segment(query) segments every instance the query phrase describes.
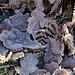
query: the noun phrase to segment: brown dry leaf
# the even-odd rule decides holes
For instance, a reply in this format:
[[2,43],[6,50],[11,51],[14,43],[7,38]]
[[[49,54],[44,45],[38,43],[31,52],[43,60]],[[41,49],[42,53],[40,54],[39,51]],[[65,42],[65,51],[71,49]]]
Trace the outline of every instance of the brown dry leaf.
[[20,61],[21,67],[15,67],[15,69],[17,72],[18,73],[21,75],[29,75],[29,74],[34,72],[39,68],[35,66],[38,64],[38,60],[35,58],[35,54],[30,53],[29,55],[28,53],[24,55],[26,56],[20,59]]
[[73,75],[72,71],[70,69],[66,69],[59,67],[59,69],[56,69],[52,75]]
[[71,51],[68,53],[69,56],[75,53],[75,48],[73,42],[73,37],[69,32],[68,27],[67,29],[67,25],[64,24],[62,28],[61,33],[64,34],[64,43],[69,47],[67,48]]
[[20,58],[24,57],[24,53],[22,52],[16,52],[18,53],[13,53],[12,58],[11,56],[11,60],[16,60]]
[[5,58],[6,60],[5,56],[0,55],[0,63],[4,63]]
[[[40,27],[43,28],[46,23],[46,19],[44,18],[45,14],[43,13],[43,8],[42,8],[43,6],[41,6],[42,5],[42,0],[36,0],[36,1],[34,0],[37,6],[36,6],[36,9],[31,12],[31,15],[32,17],[28,18],[28,22],[30,23],[28,25],[27,31],[29,34],[32,34],[34,38],[35,37],[35,31],[37,31]],[[39,2],[41,2],[39,3]],[[41,4],[40,3],[41,3]]]
[[8,62],[10,60],[13,53],[11,52],[10,51],[7,57],[5,56],[0,55],[0,63]]
[[62,0],[55,0],[55,2],[52,8],[51,7],[51,11],[50,14],[56,10],[61,1]]
[[46,64],[44,65],[44,69],[51,73],[51,75],[54,71],[55,70],[59,68],[59,67],[58,63],[52,61],[50,64]]

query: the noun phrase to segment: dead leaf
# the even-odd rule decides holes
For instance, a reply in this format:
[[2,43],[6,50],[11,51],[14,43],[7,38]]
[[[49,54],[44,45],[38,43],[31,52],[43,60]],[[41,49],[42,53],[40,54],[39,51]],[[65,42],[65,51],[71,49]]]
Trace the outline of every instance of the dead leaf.
[[32,75],[51,75],[49,71],[48,73],[45,69],[39,69],[37,70],[33,73],[29,74]]
[[20,58],[24,57],[24,53],[22,52],[16,52],[18,53],[13,53],[12,58],[11,56],[11,60],[16,60]]
[[19,9],[20,7],[20,0],[9,0],[9,7],[12,7],[12,9]]
[[27,12],[24,16],[22,13],[18,13],[14,15],[9,17],[9,19],[11,23],[12,25],[13,23],[14,28],[19,29],[21,31],[26,31],[27,30],[27,26],[28,24],[27,19],[29,18],[29,14]]
[[0,55],[1,55],[5,56],[8,51],[8,49],[7,48],[3,46],[2,42],[0,40]]
[[44,65],[44,69],[51,73],[51,75],[54,71],[55,70],[59,68],[59,67],[58,63],[52,61],[50,64],[46,64]]
[[67,54],[70,56],[74,54],[75,52],[75,48],[73,42],[73,37],[69,32],[68,27],[67,29],[67,25],[64,24],[61,31],[62,35],[64,35],[63,40],[64,38],[64,43],[65,43],[67,47],[68,45],[68,49],[71,51]]
[[13,25],[13,23],[12,25],[9,19],[5,19],[1,22],[0,27],[0,33],[4,30],[11,30],[11,28],[15,27]]
[[52,20],[52,18],[48,18],[48,20],[46,17],[47,23],[44,27],[45,28],[40,29],[36,31],[36,37],[35,37],[38,41],[39,42],[42,44],[47,44],[49,41],[49,37],[52,38],[56,39],[58,35],[59,31],[58,33],[58,29],[59,29],[57,24],[56,21],[57,20]]
[[57,0],[49,0],[50,4],[52,4]]
[[71,56],[69,57],[65,55],[63,61],[62,60],[61,65],[62,67],[71,68],[71,69],[75,67],[75,58]]
[[5,56],[0,55],[0,63],[8,62],[10,60],[13,53],[11,52],[10,51],[7,57]]
[[59,69],[56,69],[52,75],[73,75],[71,70],[70,69],[66,69],[59,67]]
[[3,30],[3,31],[0,35],[0,39],[3,43],[4,46],[14,52],[20,51],[23,50],[23,47],[27,48],[36,49],[44,47],[45,46],[43,46],[35,40],[33,41],[31,40],[29,36],[26,32],[24,33],[20,32],[18,29],[12,28],[11,31]]
[[29,53],[25,54],[25,57],[21,58],[20,61],[21,67],[18,68],[17,66],[15,69],[17,72],[18,73],[21,75],[29,75],[29,74],[34,72],[39,68],[35,66],[38,64],[38,60],[36,59],[34,54],[27,54]]
[[61,0],[55,0],[55,2],[52,8],[51,7],[51,11],[50,14],[54,12],[58,6],[60,4]]
[[54,54],[53,53],[51,49],[50,43],[48,44],[47,44],[46,48],[46,52],[44,56],[45,63],[46,62],[50,62],[55,61],[53,62],[61,63],[62,59],[62,55],[56,54],[58,55]]
[[[35,31],[37,31],[40,27],[43,28],[46,23],[46,19],[44,18],[45,16],[44,12],[43,14],[43,9],[39,2],[41,1],[43,0],[36,0],[36,5],[37,3],[36,9],[35,9],[31,12],[31,16],[33,17],[28,18],[28,22],[29,22],[27,30],[28,33],[33,35],[34,38],[35,36]],[[41,2],[41,3],[42,3],[43,2]]]
[[51,49],[54,54],[59,54],[63,56],[64,52],[63,54],[64,50],[64,44],[62,42],[61,44],[59,40],[54,40],[56,39],[49,38]]

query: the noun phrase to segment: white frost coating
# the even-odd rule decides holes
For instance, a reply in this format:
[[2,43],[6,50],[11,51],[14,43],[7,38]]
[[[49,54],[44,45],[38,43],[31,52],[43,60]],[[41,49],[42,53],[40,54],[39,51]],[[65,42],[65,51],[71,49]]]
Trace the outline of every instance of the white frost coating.
[[29,75],[29,74],[34,72],[39,68],[35,66],[38,64],[38,60],[36,59],[34,54],[30,54],[28,53],[25,55],[26,56],[21,59],[20,60],[21,67],[20,68],[16,67],[15,69],[17,72],[18,73],[21,75]]
[[3,43],[4,46],[14,52],[19,51],[20,51],[24,48],[23,47],[27,48],[36,49],[43,47],[45,46],[43,46],[35,40],[33,41],[31,40],[27,33],[23,33],[18,30],[19,29],[12,28],[11,31],[3,30],[3,31],[0,35],[0,39]]

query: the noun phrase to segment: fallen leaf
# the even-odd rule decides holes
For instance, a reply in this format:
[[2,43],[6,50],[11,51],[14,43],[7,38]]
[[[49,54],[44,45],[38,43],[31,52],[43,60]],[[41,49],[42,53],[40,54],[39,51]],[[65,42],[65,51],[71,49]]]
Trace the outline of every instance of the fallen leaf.
[[32,75],[51,75],[49,71],[48,73],[45,69],[39,69],[37,70],[33,73],[29,74]]
[[20,32],[18,29],[12,28],[10,31],[4,30],[3,31],[0,35],[0,39],[3,43],[4,46],[9,49],[13,52],[15,52],[23,50],[23,47],[28,48],[34,49],[38,49],[43,47],[45,46],[42,46],[39,42],[38,44],[37,40],[32,41],[29,36],[26,32],[24,33]]
[[0,40],[0,55],[1,55],[5,56],[8,51],[8,49],[7,48],[3,46],[2,42]]
[[58,55],[54,54],[52,53],[54,52],[52,52],[50,44],[47,44],[46,48],[46,52],[44,56],[45,63],[46,62],[50,62],[55,61],[53,62],[61,63],[62,59],[62,55],[56,54]]
[[65,55],[63,60],[62,61],[60,65],[63,67],[70,68],[71,68],[71,69],[75,67],[75,58],[71,56],[69,57]]
[[59,67],[58,63],[52,61],[50,64],[46,64],[44,65],[44,69],[51,73],[51,75],[54,71],[55,70],[59,68]]
[[59,69],[56,69],[52,75],[73,75],[72,71],[69,69],[65,69],[60,67]]
[[9,19],[11,23],[12,25],[13,23],[14,28],[16,28],[20,30],[21,31],[26,31],[28,29],[26,29],[28,24],[27,19],[29,18],[29,14],[27,12],[24,16],[22,13],[18,13],[14,15],[9,17]]
[[55,2],[52,8],[51,7],[51,12],[49,13],[53,13],[56,9],[60,3],[62,1],[60,0],[55,0]]
[[0,27],[0,33],[4,30],[11,30],[11,28],[15,27],[13,25],[13,23],[12,25],[9,19],[5,19],[1,22]]
[[18,68],[17,66],[15,69],[17,72],[18,73],[21,75],[29,75],[29,74],[34,72],[39,68],[35,66],[38,64],[38,60],[36,59],[34,54],[27,54],[29,53],[25,54],[25,57],[21,58],[20,61],[21,67]]
[[37,6],[36,5],[36,9],[35,9],[31,12],[31,16],[33,17],[29,17],[28,20],[29,24],[28,25],[27,31],[30,35],[31,33],[34,38],[35,36],[35,31],[37,31],[40,27],[43,28],[46,23],[46,19],[45,18],[44,19],[45,15],[43,12],[43,6],[41,6],[42,4],[42,0],[35,0],[37,1],[34,0]]
[[12,58],[11,56],[11,60],[16,60],[20,58],[24,57],[24,53],[22,52],[16,52],[18,53],[13,53]]

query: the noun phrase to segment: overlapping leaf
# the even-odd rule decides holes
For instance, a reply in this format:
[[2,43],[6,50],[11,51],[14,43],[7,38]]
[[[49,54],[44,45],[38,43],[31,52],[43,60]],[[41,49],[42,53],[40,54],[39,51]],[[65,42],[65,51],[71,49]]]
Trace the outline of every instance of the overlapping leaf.
[[42,0],[38,0],[36,1],[37,5],[36,9],[31,12],[31,16],[33,17],[28,18],[28,22],[29,22],[27,30],[28,33],[33,35],[34,36],[35,35],[35,31],[37,31],[40,27],[43,28],[46,23],[46,19],[44,18],[45,16],[44,12],[43,14],[43,9],[41,5],[40,7],[40,1],[42,6]]
[[3,43],[4,46],[14,52],[20,51],[23,50],[23,47],[27,48],[36,49],[43,47],[43,46],[36,41],[37,40],[32,41],[28,35],[27,33],[23,33],[18,30],[19,29],[12,28],[11,31],[3,30],[3,31],[0,35],[0,39]]
[[21,59],[20,60],[21,67],[17,67],[15,68],[18,74],[19,73],[21,75],[29,75],[29,74],[34,72],[39,68],[35,66],[38,64],[38,60],[35,58],[35,54],[26,54],[25,57],[24,57]]
[[15,27],[13,25],[13,23],[12,25],[9,19],[6,19],[2,21],[0,25],[0,32],[1,34],[2,30],[11,30],[11,28]]
[[56,39],[48,38],[50,39],[49,42],[49,43],[46,47],[46,52],[44,58],[45,62],[51,61],[49,62],[54,61],[56,62],[59,63],[63,60],[62,59],[64,49],[64,45],[60,43],[61,42],[54,40]]
[[52,74],[54,71],[55,70],[59,68],[59,67],[58,63],[54,62],[49,63],[51,64],[45,64],[44,69],[45,69]]
[[8,51],[8,49],[4,47],[2,43],[1,42],[0,40],[0,55],[4,55],[5,56]]
[[71,68],[71,69],[75,67],[75,58],[71,56],[72,57],[69,57],[65,55],[63,61],[61,62],[61,66]]
[[24,16],[22,13],[18,13],[18,14],[13,15],[15,16],[10,16],[9,18],[10,22],[14,25],[13,26],[21,31],[26,31],[27,29],[26,28],[28,24],[27,19],[29,18],[29,14],[27,12]]

